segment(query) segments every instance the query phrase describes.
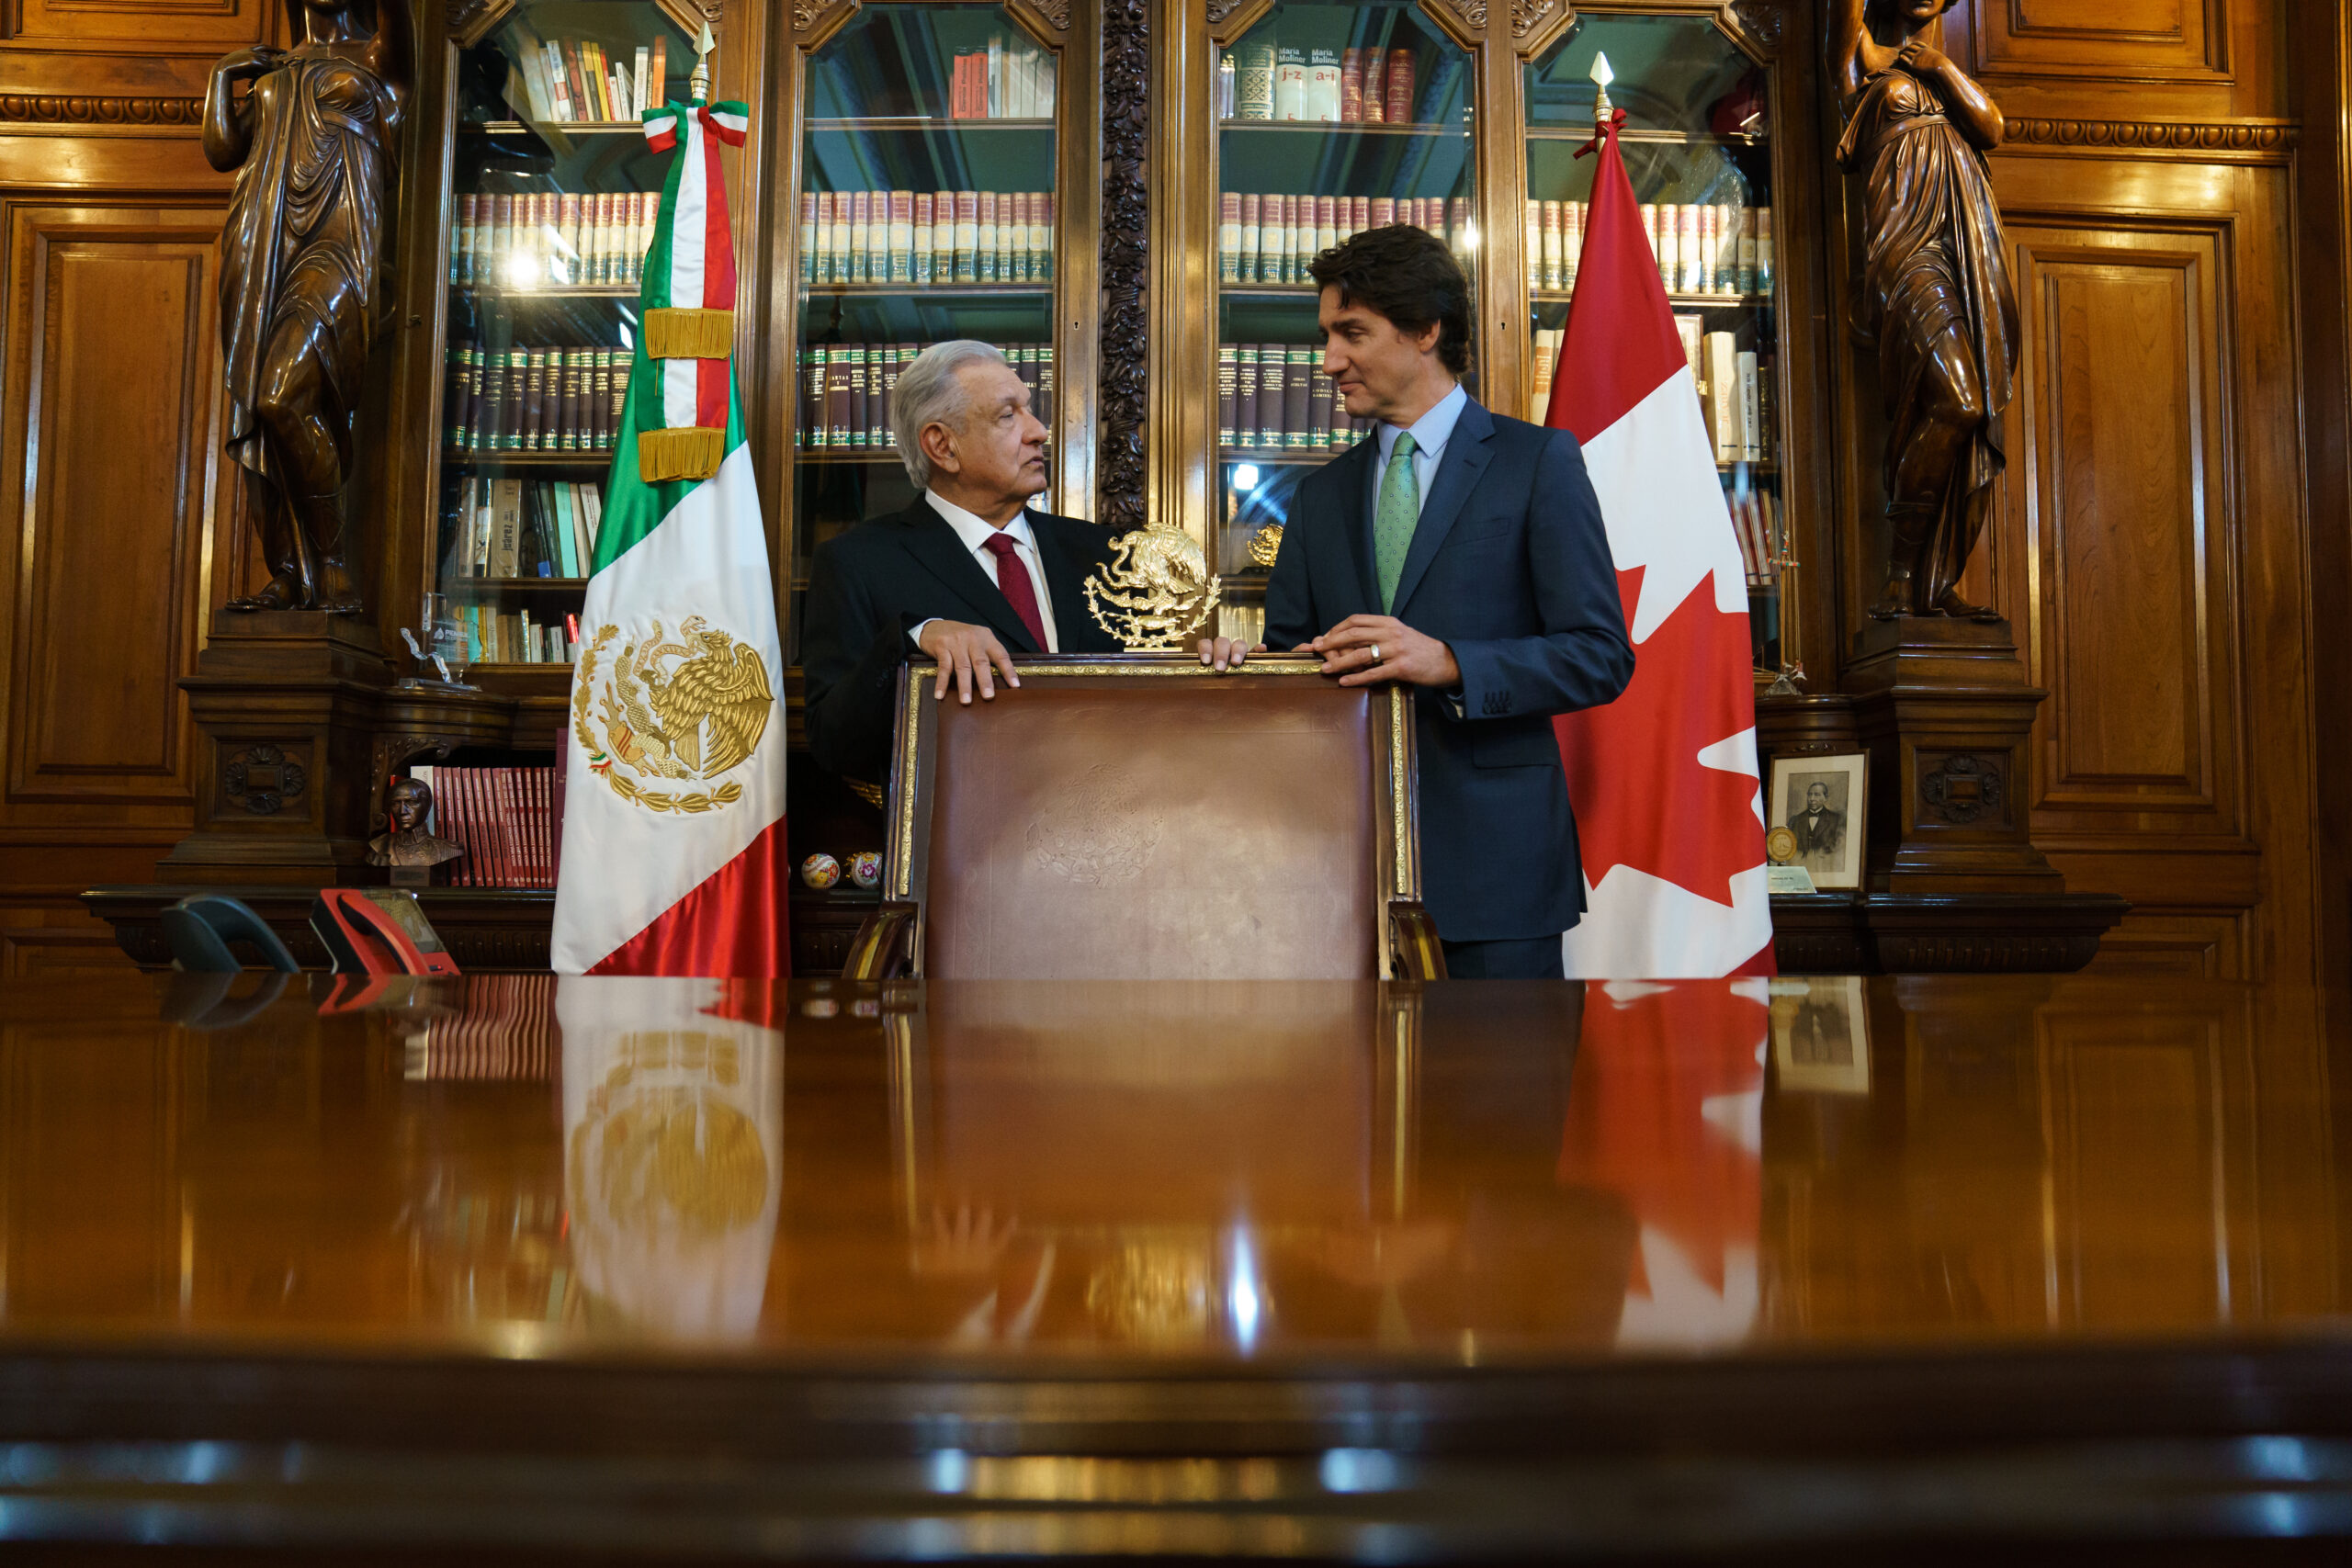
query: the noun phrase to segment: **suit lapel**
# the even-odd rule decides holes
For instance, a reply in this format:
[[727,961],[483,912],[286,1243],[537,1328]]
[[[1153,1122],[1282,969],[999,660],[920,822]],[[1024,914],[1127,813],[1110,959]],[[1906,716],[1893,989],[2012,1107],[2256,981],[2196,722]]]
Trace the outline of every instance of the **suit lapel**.
[[1402,568],[1392,613],[1400,616],[1492,457],[1488,443],[1494,429],[1491,415],[1473,400],[1464,403],[1452,436],[1448,440]]
[[919,499],[900,518],[906,528],[903,546],[917,563],[930,571],[1015,652],[1043,653],[1001,590],[964,544],[952,526],[925,502]]
[[[1362,612],[1351,610],[1347,613],[1377,613],[1379,602],[1371,540],[1372,488],[1376,479],[1378,444],[1368,435],[1329,467],[1345,509],[1341,534],[1351,569],[1350,577],[1358,589]],[[1343,614],[1331,619],[1332,626],[1348,616]]]
[[1091,634],[1094,626],[1084,598],[1083,583],[1088,574],[1088,563],[1076,559],[1065,545],[1063,525],[1066,520],[1032,511],[1028,513],[1053,612],[1054,626],[1063,654],[1087,651],[1096,641]]

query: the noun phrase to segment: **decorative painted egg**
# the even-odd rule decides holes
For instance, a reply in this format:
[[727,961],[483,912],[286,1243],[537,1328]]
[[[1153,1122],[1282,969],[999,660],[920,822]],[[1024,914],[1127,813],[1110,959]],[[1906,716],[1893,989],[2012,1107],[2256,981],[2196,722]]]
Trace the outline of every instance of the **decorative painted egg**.
[[831,854],[820,852],[808,856],[802,863],[799,874],[805,885],[810,888],[820,891],[832,887],[841,878],[841,865]]
[[850,858],[847,868],[849,878],[854,886],[863,889],[871,889],[878,885],[882,872],[882,858],[879,852],[868,850],[855,852]]

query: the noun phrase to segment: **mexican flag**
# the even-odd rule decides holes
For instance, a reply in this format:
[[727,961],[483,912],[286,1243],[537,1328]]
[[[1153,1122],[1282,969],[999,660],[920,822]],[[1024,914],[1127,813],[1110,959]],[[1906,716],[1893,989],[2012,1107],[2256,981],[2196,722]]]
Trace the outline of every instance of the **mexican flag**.
[[567,722],[567,795],[551,964],[560,973],[776,977],[788,973],[782,659],[765,536],[730,360],[737,280],[718,148],[744,141],[747,112],[741,103],[667,105],[644,116],[646,138],[656,151],[674,150],[640,291],[639,332],[581,623],[581,644]]
[[1569,977],[1655,978],[1775,973],[1745,574],[1696,389],[1616,140],[1623,113],[1599,126],[1591,204],[1546,423],[1577,435],[1599,501],[1636,662],[1633,681],[1613,704],[1555,718],[1579,838],[1589,909],[1563,942]]

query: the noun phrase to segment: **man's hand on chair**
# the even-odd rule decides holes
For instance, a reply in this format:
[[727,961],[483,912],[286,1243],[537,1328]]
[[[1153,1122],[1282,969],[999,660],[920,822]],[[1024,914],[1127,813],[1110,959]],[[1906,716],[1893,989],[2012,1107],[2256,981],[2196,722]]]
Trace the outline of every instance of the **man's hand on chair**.
[[992,701],[995,692],[992,668],[1001,669],[1007,686],[1017,688],[1020,684],[1010,653],[988,627],[938,618],[922,626],[918,642],[922,650],[938,661],[938,671],[934,700],[944,699],[953,680],[960,703],[969,705],[976,683],[981,699]]

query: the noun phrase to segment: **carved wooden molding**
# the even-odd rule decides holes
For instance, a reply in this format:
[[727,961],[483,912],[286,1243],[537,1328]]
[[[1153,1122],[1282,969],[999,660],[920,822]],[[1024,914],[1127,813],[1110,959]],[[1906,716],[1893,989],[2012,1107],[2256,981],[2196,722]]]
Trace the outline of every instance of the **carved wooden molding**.
[[817,29],[821,24],[841,19],[831,14],[854,8],[855,0],[794,0],[792,10],[792,24],[795,34],[806,35]]
[[2008,117],[2006,121],[2004,146],[2061,147],[2089,152],[2230,156],[2285,160],[2299,139],[2300,126],[2293,121],[2231,121],[2209,122],[2063,119],[2029,117]]
[[1016,9],[1024,10],[1058,37],[1066,36],[1069,30],[1071,9],[1070,0],[1019,0]]
[[1437,0],[1438,4],[1453,16],[1464,30],[1472,35],[1483,34],[1487,25],[1488,8],[1487,0]]
[[67,124],[136,125],[198,125],[202,119],[201,97],[130,97],[0,94],[0,121]]
[[1149,219],[1148,168],[1151,0],[1104,0],[1102,12],[1102,180],[1100,265],[1102,294],[1098,383],[1099,387],[1096,520],[1125,532],[1146,525],[1148,321],[1147,306]]
[[1780,0],[1734,0],[1728,7],[1729,16],[1738,30],[1758,47],[1768,52],[1777,51],[1784,28],[1784,11]]
[[1566,0],[1511,0],[1511,32],[1515,40],[1523,39],[1557,18],[1574,15]]
[[1246,0],[1206,0],[1206,18],[1210,28],[1219,27]]

